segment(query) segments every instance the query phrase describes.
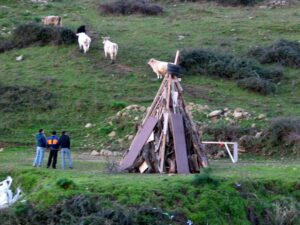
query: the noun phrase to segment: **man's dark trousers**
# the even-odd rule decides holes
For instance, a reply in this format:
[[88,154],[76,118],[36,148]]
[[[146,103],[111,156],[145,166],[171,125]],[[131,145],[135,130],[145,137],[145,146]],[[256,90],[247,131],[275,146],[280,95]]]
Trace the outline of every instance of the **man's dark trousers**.
[[[54,149],[51,149],[50,152],[48,160],[47,167],[48,169],[50,166],[52,161],[52,167],[52,168],[56,168],[57,160],[57,158],[58,150]],[[52,160],[52,158],[53,159],[53,163]]]

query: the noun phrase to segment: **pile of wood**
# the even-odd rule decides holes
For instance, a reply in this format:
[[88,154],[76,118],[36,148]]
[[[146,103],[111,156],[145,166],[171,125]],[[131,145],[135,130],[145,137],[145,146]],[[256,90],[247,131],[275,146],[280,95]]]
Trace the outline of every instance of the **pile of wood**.
[[[163,80],[151,106],[146,115],[127,153],[121,162],[120,167],[122,171],[146,173],[179,173],[183,174],[200,172],[200,167],[208,167],[208,161],[199,137],[198,131],[195,125],[186,109],[183,94],[183,90],[177,77],[173,74],[168,73]],[[178,61],[179,52],[176,53],[175,65]]]

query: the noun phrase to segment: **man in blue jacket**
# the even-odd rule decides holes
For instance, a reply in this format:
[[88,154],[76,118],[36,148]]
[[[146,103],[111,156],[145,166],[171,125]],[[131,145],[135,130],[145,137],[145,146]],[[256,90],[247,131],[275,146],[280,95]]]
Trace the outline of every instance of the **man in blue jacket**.
[[[49,168],[52,162],[52,168],[55,169],[56,169],[57,158],[57,154],[59,149],[59,140],[57,136],[56,135],[56,131],[53,131],[51,136],[47,139],[47,147],[50,148],[49,158],[48,159],[47,168]],[[52,160],[53,158],[53,162]]]
[[66,133],[66,131],[64,131],[63,130],[62,135],[59,139],[59,144],[61,148],[62,165],[62,169],[65,169],[65,155],[68,159],[69,163],[69,168],[72,169],[73,169],[71,154],[70,147],[70,138]]
[[44,134],[44,130],[42,129],[40,129],[38,134],[36,136],[36,156],[33,163],[33,166],[36,167],[36,166],[41,167],[43,162],[44,155],[44,151],[47,145],[47,141],[45,136]]

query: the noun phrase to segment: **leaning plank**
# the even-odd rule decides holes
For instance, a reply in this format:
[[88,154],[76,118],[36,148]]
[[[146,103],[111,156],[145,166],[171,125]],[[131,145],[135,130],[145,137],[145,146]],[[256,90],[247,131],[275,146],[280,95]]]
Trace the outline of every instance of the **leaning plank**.
[[125,170],[131,167],[134,163],[134,162],[140,153],[141,150],[151,134],[154,128],[158,121],[156,118],[151,116],[145,122],[142,128],[141,129],[138,133],[130,147],[128,154],[125,157],[122,161],[120,167],[121,170]]
[[177,169],[177,173],[186,174],[190,172],[189,169],[187,153],[185,135],[184,130],[183,119],[181,114],[175,114],[171,113],[171,119],[173,134],[174,141],[175,153]]

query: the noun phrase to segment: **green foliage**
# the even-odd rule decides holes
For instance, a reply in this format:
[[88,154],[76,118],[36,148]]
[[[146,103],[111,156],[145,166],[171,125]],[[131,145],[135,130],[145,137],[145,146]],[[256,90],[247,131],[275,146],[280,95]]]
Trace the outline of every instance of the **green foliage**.
[[[262,0],[205,0],[208,2],[216,2],[221,5],[227,6],[231,6],[235,7],[240,6],[253,6],[260,2],[262,2]],[[203,0],[179,0],[182,2],[203,2]]]
[[11,50],[13,48],[22,48],[27,47],[34,44],[43,45],[47,44],[52,43],[56,45],[63,45],[73,44],[76,42],[77,38],[74,32],[67,28],[59,27],[43,26],[39,24],[35,23],[25,23],[17,27],[12,36],[11,40],[5,40],[0,46],[0,52]]
[[65,190],[69,189],[73,189],[77,186],[76,185],[73,180],[66,178],[62,178],[60,179],[56,182],[57,183],[55,184],[61,188],[65,189]]
[[125,108],[128,104],[128,103],[121,101],[114,101],[111,103],[111,107],[114,109],[121,110],[119,109]]
[[252,129],[248,128],[244,128],[236,125],[218,124],[211,124],[211,125],[205,128],[204,133],[213,137],[213,140],[232,141],[236,141],[242,136],[250,133]]
[[247,53],[251,56],[257,59],[259,62],[264,63],[280,63],[283,65],[292,67],[296,68],[300,68],[300,43],[296,41],[292,41],[283,39],[284,40],[280,40],[276,41],[269,46],[265,47],[254,47]]
[[113,15],[115,14],[118,15],[129,15],[133,14],[150,15],[158,15],[163,13],[163,8],[160,6],[156,4],[150,4],[149,1],[145,0],[119,0],[112,2],[108,3],[100,4],[99,8],[102,13]]
[[10,86],[5,86],[0,84],[0,111],[7,112],[14,112],[26,109],[43,110],[50,110],[56,105],[55,100],[55,95],[52,93],[44,89],[25,86],[16,86],[18,85]]
[[101,130],[99,130],[101,135],[106,135],[110,133],[112,130],[113,132],[113,127],[109,125],[105,126],[104,126],[99,129]]
[[211,168],[206,168],[202,170],[200,174],[195,175],[193,180],[192,183],[192,184],[197,185],[201,185],[210,184],[217,185],[219,183],[219,179],[218,181],[217,179],[212,177],[211,174]]
[[[257,62],[250,59],[237,57],[230,54],[220,52],[215,50],[201,49],[194,49],[192,50],[187,50],[183,51],[182,56],[182,60],[180,65],[190,74],[208,75],[210,76],[236,80],[239,82],[239,86],[262,94],[266,94],[274,91],[275,84],[272,82],[279,81],[282,77],[282,72],[277,68],[272,69],[266,68],[258,64]],[[238,81],[242,79],[242,81]]]
[[273,83],[267,80],[255,77],[251,77],[249,78],[245,78],[237,81],[237,85],[242,88],[252,90],[252,91],[264,94],[270,94],[275,92],[276,90],[276,85]]

